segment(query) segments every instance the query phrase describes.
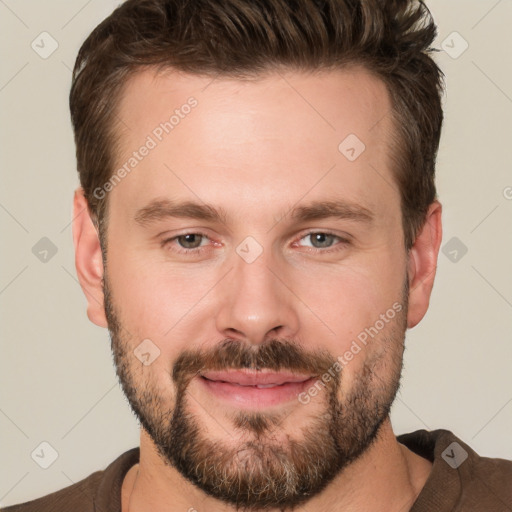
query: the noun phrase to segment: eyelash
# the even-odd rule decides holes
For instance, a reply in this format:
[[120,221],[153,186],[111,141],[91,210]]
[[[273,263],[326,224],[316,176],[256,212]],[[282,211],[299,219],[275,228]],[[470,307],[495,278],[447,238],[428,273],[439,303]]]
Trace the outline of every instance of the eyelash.
[[[339,236],[334,233],[327,231],[310,231],[301,236],[298,240],[301,240],[314,234],[321,234],[334,237],[340,241],[335,245],[339,248],[330,248],[324,249],[307,247],[309,253],[329,253],[338,251],[350,244],[349,240]],[[164,247],[174,242],[179,238],[189,235],[197,235],[209,239],[209,237],[206,233],[193,231],[195,232],[186,232],[164,240],[161,242],[161,246]],[[177,248],[172,249],[172,251],[181,254],[192,254],[201,255],[204,251],[209,249],[209,247],[205,246],[189,249],[177,246]]]

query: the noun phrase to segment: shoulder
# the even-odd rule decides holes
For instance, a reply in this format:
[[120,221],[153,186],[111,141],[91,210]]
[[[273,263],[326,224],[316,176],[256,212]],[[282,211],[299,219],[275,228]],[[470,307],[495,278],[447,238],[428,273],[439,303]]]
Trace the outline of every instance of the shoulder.
[[[415,505],[428,505],[439,510],[476,510],[497,511],[512,510],[512,461],[501,458],[492,458],[479,455],[467,444],[448,430],[439,429],[432,431],[421,430],[399,436],[397,440],[419,455],[433,462],[431,473]],[[429,510],[423,506],[411,510]]]
[[86,478],[65,488],[47,495],[24,503],[2,508],[0,512],[54,512],[62,510],[72,510],[78,512],[94,512],[94,496],[103,476],[103,471],[97,471]]
[[139,461],[139,448],[132,448],[115,459],[105,470],[97,471],[80,481],[60,490],[39,498],[23,503],[2,508],[0,512],[94,512],[98,510],[108,510],[114,512],[120,508],[120,496],[121,488],[124,477],[131,466]]

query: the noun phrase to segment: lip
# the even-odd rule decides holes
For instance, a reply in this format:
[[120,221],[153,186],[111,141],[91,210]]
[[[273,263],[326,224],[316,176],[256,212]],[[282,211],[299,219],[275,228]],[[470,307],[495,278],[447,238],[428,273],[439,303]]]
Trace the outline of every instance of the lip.
[[212,381],[220,381],[232,384],[237,384],[241,386],[250,386],[276,384],[281,385],[285,383],[298,383],[303,382],[313,377],[309,375],[301,375],[288,372],[280,372],[258,371],[234,370],[232,371],[214,371],[201,373],[201,376]]
[[[298,395],[308,387],[316,377],[308,375],[302,375],[285,372],[278,373],[261,371],[219,371],[217,372],[205,372],[198,376],[199,382],[207,392],[223,402],[227,402],[236,407],[259,408],[280,405],[297,399]],[[256,387],[274,385],[274,387]]]

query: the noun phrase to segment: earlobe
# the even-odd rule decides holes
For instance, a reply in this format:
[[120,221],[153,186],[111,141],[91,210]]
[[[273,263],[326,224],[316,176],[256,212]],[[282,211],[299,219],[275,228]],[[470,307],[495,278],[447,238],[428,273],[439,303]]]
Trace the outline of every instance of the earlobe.
[[73,239],[75,251],[75,265],[79,281],[87,300],[87,315],[92,322],[101,327],[107,327],[104,305],[103,286],[103,276],[104,272],[101,249],[98,232],[92,220],[83,189],[80,187],[75,190],[73,208]]
[[409,288],[408,329],[416,326],[422,319],[427,311],[436,273],[438,255],[442,237],[442,204],[435,200],[429,207],[424,225],[421,230],[409,252],[408,268]]

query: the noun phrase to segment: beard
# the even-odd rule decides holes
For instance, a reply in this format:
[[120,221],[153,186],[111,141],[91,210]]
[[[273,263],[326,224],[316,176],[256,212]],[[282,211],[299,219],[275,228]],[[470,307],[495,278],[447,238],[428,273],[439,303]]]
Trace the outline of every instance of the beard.
[[[227,432],[228,439],[211,439],[203,422],[190,408],[197,400],[188,391],[189,382],[202,371],[237,369],[282,370],[321,376],[335,365],[337,359],[324,350],[306,351],[300,344],[275,338],[257,346],[227,338],[209,350],[195,349],[183,351],[174,362],[168,386],[162,389],[134,355],[133,350],[138,343],[123,327],[115,309],[105,270],[104,283],[105,306],[116,372],[131,408],[141,425],[151,438],[162,460],[205,493],[240,510],[252,511],[274,509],[293,510],[319,493],[348,466],[364,454],[377,439],[381,426],[388,417],[400,384],[407,319],[408,282],[406,278],[402,293],[402,309],[375,340],[360,371],[353,380],[352,389],[342,390],[344,367],[324,386],[316,400],[308,405],[297,403],[287,416],[283,411],[275,412],[236,411],[230,416],[237,438]],[[288,415],[301,413],[306,426],[289,432],[283,425]],[[169,405],[171,379],[175,389],[174,406]]]

